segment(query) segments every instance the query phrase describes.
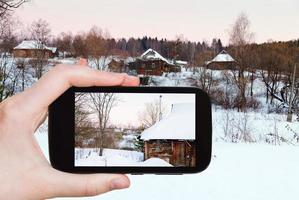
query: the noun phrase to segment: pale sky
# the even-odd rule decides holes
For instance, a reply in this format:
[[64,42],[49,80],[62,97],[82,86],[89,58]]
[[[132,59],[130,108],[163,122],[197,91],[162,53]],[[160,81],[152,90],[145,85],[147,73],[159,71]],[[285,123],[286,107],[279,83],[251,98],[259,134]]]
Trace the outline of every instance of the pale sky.
[[201,41],[206,40],[210,42],[214,37],[221,38],[226,45],[228,38],[228,30],[238,14],[243,11],[247,13],[252,24],[251,30],[255,33],[255,42],[264,42],[270,39],[277,40],[286,40],[297,39],[299,36],[299,0],[90,0],[86,1],[82,0],[32,0],[21,8],[17,10],[17,14],[22,21],[28,24],[34,20],[41,18],[47,20],[51,25],[53,34],[70,31],[77,32],[81,30],[88,31],[93,24],[108,30],[112,37],[118,38],[141,37],[145,35],[161,38],[174,39],[176,35],[182,34],[191,41]]
[[[110,115],[110,121],[109,119],[110,124],[123,126],[124,127],[128,127],[128,125],[136,126],[140,126],[140,116],[142,112],[143,112],[145,108],[145,104],[151,102],[158,101],[161,94],[162,96],[161,101],[165,108],[168,113],[171,109],[171,105],[179,103],[195,103],[195,94],[168,94],[156,93],[152,94],[140,93],[117,93],[116,96],[119,100],[116,106],[112,108]],[[90,116],[96,119],[96,116]],[[88,101],[85,102],[88,103]]]

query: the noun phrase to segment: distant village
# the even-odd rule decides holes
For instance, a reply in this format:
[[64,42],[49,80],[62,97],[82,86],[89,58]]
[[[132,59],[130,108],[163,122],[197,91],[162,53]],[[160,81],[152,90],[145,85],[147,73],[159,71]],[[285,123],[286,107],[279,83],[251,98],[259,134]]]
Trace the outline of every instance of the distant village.
[[[138,57],[133,58],[131,57],[124,58],[123,56],[110,56],[109,60],[105,69],[108,71],[122,73],[124,72],[132,75],[136,75],[140,76],[143,80],[147,80],[146,78],[150,76],[161,76],[166,73],[174,73],[181,72],[182,68],[186,68],[191,67],[187,61],[177,60],[173,58],[165,58],[159,53],[156,50],[149,48],[143,54]],[[38,59],[42,56],[42,59],[52,59],[56,58],[57,60],[66,58],[64,57],[71,54],[67,52],[62,52],[56,47],[49,47],[39,41],[33,40],[24,40],[19,44],[11,50],[12,56],[18,59]],[[205,61],[205,66],[211,69],[232,69],[236,63],[235,59],[224,50],[223,50],[211,60]]]

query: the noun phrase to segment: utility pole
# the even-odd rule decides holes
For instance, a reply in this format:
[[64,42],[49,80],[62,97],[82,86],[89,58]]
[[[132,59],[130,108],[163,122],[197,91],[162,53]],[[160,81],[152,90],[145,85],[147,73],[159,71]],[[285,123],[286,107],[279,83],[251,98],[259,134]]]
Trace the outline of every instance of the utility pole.
[[159,122],[162,118],[162,95],[160,95],[159,98]]
[[296,77],[296,69],[297,65],[295,63],[294,68],[294,70],[293,75],[291,88],[289,102],[288,109],[287,122],[292,122],[292,107],[293,97],[293,93],[295,85]]

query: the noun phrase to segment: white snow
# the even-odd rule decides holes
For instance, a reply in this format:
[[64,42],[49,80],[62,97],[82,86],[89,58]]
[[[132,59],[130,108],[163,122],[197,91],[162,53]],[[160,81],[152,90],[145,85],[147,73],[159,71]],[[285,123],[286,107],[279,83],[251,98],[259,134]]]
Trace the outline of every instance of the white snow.
[[172,167],[172,165],[165,161],[159,158],[151,158],[147,160],[145,160],[142,164],[142,166],[161,166],[165,167],[169,166],[167,167]]
[[160,158],[151,158],[147,160],[143,161],[144,157],[144,155],[142,152],[122,150],[112,149],[104,149],[103,151],[103,155],[99,157],[99,150],[90,148],[79,149],[77,147],[75,150],[75,166],[142,166],[140,167],[148,166],[171,167],[173,166]]
[[186,66],[188,65],[188,62],[187,61],[177,60],[174,62],[179,65]]
[[212,62],[235,62],[235,60],[230,56],[232,55],[230,55],[224,50],[222,51],[211,61],[207,62],[207,64],[211,63]]
[[141,58],[147,60],[162,60],[166,62],[168,62],[168,60],[161,55],[156,51],[150,48],[148,50],[143,53],[140,57]]
[[75,166],[131,166],[139,162],[143,161],[144,157],[142,156],[144,156],[142,152],[132,151],[123,150],[111,149],[103,149],[103,155],[99,157],[99,150],[90,148],[86,148],[82,149],[76,148],[75,151]]
[[175,64],[177,65],[184,66],[188,65],[188,62],[187,61],[177,60],[172,60],[164,58],[163,56],[156,51],[150,48],[144,52],[140,57],[141,59],[148,60],[162,60],[171,65],[175,65]]
[[156,51],[150,48],[148,50],[143,53],[140,57],[141,59],[148,60],[162,60],[171,65],[175,65],[172,62],[165,58]]
[[170,113],[170,114],[149,128],[142,132],[141,139],[145,140],[158,139],[162,139],[185,140],[195,140],[195,102],[193,103],[186,103],[174,104]]
[[[141,196],[143,200],[163,200],[167,199],[176,200],[197,198],[207,200],[229,200],[233,199],[244,200],[263,200],[267,199],[276,200],[286,199],[291,200],[296,200],[298,196],[298,191],[297,182],[299,179],[298,165],[299,167],[299,147],[288,145],[277,146],[262,144],[237,144],[218,142],[214,142],[213,147],[213,154],[212,161],[208,169],[200,174],[182,175],[166,176],[146,175],[140,176],[128,175],[131,181],[131,185],[129,189],[111,192],[100,196],[83,198],[68,198],[72,200],[77,199],[112,200],[116,199],[131,200]],[[48,157],[48,140],[46,132],[40,131],[35,135],[46,157]],[[67,198],[56,198],[59,199],[69,199]]]

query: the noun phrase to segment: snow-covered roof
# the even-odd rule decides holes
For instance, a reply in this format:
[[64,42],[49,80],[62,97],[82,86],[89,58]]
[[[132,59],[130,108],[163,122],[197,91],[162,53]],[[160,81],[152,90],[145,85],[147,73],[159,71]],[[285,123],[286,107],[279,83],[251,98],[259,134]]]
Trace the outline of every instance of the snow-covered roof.
[[179,65],[188,65],[188,62],[187,61],[177,60],[174,62]]
[[187,65],[188,63],[187,61],[177,60],[170,60],[165,58],[160,54],[156,51],[150,48],[148,50],[143,53],[140,57],[141,59],[146,60],[162,60],[171,65]]
[[13,49],[20,49],[24,50],[33,49],[46,49],[52,51],[54,54],[57,50],[57,48],[55,47],[49,47],[43,44],[39,41],[35,40],[25,40],[23,41]]
[[162,60],[171,65],[173,65],[173,63],[169,61],[169,60],[165,58],[160,54],[156,51],[150,48],[148,50],[143,53],[140,57],[141,59],[146,60]]
[[211,61],[208,63],[215,62],[235,62],[235,60],[224,50],[222,51]]
[[150,48],[148,50],[143,53],[140,57],[141,58],[147,60],[162,60],[166,62],[168,62],[168,60],[166,59],[156,51]]
[[141,139],[146,140],[162,139],[169,140],[195,140],[195,103],[180,103],[178,104],[174,104],[171,111],[168,116],[164,117],[158,122],[149,128],[143,131],[141,135]]
[[46,48],[52,51],[52,53],[55,53],[57,51],[57,47],[48,47]]

